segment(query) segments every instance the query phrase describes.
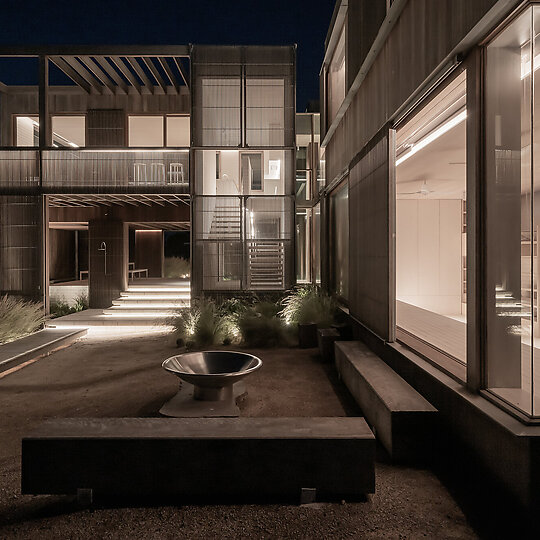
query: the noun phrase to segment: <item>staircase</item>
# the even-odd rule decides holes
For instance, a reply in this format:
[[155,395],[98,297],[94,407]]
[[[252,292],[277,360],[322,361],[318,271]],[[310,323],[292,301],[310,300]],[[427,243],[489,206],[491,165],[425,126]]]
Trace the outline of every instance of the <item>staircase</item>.
[[263,290],[280,289],[284,287],[284,249],[283,242],[277,241],[251,241],[247,243],[248,257],[248,275],[249,285],[251,289],[259,289]]
[[241,236],[241,210],[239,206],[226,206],[222,205],[214,207],[213,220],[207,238],[217,240],[238,240]]
[[155,324],[174,315],[179,308],[190,307],[190,282],[177,282],[172,285],[143,285],[131,284],[126,291],[121,292],[120,297],[113,302],[111,307],[103,310],[103,314],[110,320],[120,324],[124,321],[128,324]]

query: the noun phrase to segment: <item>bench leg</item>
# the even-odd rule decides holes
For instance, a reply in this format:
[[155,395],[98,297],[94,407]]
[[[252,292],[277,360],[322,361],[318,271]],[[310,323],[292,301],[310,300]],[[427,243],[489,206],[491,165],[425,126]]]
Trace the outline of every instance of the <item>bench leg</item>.
[[300,499],[300,504],[307,504],[314,503],[316,500],[316,488],[301,488]]
[[77,502],[79,506],[83,507],[87,507],[92,505],[93,499],[93,490],[88,488],[78,488],[76,498],[77,496]]

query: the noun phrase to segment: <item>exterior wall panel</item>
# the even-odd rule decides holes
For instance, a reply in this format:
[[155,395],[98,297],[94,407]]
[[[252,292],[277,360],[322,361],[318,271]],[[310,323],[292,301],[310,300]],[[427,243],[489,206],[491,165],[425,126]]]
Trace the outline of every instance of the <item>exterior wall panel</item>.
[[473,2],[465,0],[409,0],[401,15],[328,144],[326,153],[327,165],[327,177],[330,182],[343,171],[354,157],[389,120],[402,105],[452,51],[488,10],[496,4],[496,0],[480,0]]
[[390,305],[392,293],[390,289],[390,270],[391,266],[389,236],[390,210],[389,183],[389,135],[387,130],[378,137],[377,142],[367,151],[350,171],[349,180],[350,227],[349,232],[350,245],[349,256],[349,309],[351,315],[386,341],[390,339]]

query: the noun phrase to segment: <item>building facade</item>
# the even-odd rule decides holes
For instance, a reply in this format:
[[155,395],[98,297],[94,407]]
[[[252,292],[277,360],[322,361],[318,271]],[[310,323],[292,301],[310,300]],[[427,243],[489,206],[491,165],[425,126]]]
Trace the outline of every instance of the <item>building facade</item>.
[[198,46],[83,47],[4,48],[0,57],[0,127],[0,292],[48,301],[50,284],[68,281],[87,282],[90,307],[107,308],[133,277],[163,278],[165,233],[185,230],[191,233],[192,294],[251,291],[280,291],[294,282],[295,47],[206,47]]
[[538,240],[536,142],[537,77],[540,59],[537,48],[540,7],[533,2],[482,0],[476,2],[404,0],[367,2],[338,0],[327,39],[321,78],[321,135],[326,165],[326,185],[321,195],[322,286],[342,299],[359,336],[396,371],[440,410],[448,434],[473,453],[500,484],[526,507],[540,503],[539,453],[540,417],[538,305]]

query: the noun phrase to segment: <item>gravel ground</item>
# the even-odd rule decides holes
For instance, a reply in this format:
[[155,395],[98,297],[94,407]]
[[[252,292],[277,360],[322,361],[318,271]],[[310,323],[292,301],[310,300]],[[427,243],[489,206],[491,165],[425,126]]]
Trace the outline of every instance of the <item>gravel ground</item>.
[[[72,497],[24,496],[20,494],[20,438],[45,417],[86,417],[157,416],[160,406],[177,392],[178,381],[159,367],[162,360],[175,353],[170,338],[155,331],[149,334],[118,335],[101,333],[91,334],[78,342],[0,380],[0,538],[323,538],[473,538],[477,536],[458,505],[436,475],[425,469],[393,466],[389,464],[380,448],[376,471],[376,493],[362,502],[318,503],[303,506],[287,505],[203,505],[175,506],[169,502],[162,506],[143,504],[128,506],[120,502],[97,505],[90,509],[79,509]],[[279,349],[252,351],[263,359],[265,366],[246,380],[249,396],[242,404],[242,416],[341,416],[362,414],[338,379],[332,366],[322,364],[313,350]]]

